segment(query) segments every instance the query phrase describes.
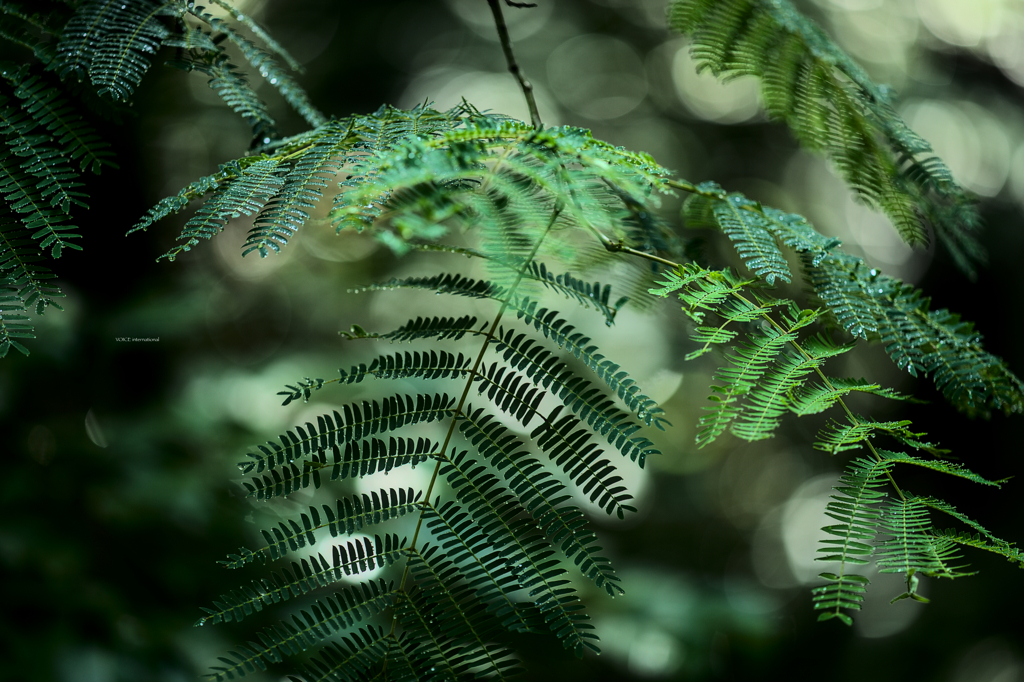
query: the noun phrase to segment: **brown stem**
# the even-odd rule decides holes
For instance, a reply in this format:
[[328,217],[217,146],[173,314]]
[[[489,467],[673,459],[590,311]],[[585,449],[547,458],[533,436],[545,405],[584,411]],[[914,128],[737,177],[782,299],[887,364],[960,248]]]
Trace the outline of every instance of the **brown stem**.
[[523,73],[516,60],[514,55],[510,38],[500,5],[500,0],[488,0],[494,18],[498,33],[509,71],[515,76],[521,87],[529,109],[532,123],[535,129],[542,130],[543,125],[535,99],[532,85]]

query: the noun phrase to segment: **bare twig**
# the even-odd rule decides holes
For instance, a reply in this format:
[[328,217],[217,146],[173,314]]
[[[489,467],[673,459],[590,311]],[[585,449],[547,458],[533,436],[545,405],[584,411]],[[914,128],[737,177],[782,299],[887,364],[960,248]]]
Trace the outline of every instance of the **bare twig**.
[[[500,0],[488,0],[495,22],[499,37],[509,70],[517,79],[521,87],[529,109],[533,126],[538,130],[543,129],[543,125],[535,99],[532,84],[526,78],[515,59],[511,42],[500,4]],[[506,1],[510,6],[521,7],[528,7],[533,5],[522,3],[514,3]]]

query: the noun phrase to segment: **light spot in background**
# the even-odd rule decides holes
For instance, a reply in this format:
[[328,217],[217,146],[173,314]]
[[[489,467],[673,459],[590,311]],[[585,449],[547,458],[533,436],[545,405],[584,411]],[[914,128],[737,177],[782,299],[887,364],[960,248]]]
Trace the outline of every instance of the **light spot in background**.
[[724,84],[706,68],[700,75],[696,71],[696,64],[690,55],[688,47],[681,47],[675,54],[672,64],[672,78],[678,95],[684,106],[697,116],[706,120],[730,124],[741,123],[754,117],[759,112],[759,81],[750,75],[739,78]]
[[790,497],[783,507],[781,519],[781,539],[791,574],[800,583],[805,585],[820,582],[818,574],[829,569],[830,565],[824,562],[815,561],[821,541],[826,535],[821,528],[834,522],[824,512],[838,478],[834,473],[813,478],[801,485]]
[[262,438],[275,439],[281,430],[293,426],[293,411],[281,407],[282,397],[275,394],[287,384],[291,384],[308,372],[308,367],[293,359],[265,365],[256,373],[233,369],[227,370],[210,367],[194,374],[178,402],[184,419],[201,429],[226,417],[234,420]]
[[775,589],[784,589],[794,587],[800,584],[794,577],[789,567],[781,536],[781,521],[785,505],[780,505],[763,517],[754,534],[751,543],[750,559],[758,580],[767,587]]
[[645,627],[637,631],[628,646],[627,661],[627,666],[630,672],[641,676],[650,677],[668,675],[677,669],[682,663],[685,653],[681,648],[677,639],[667,632],[659,628]]
[[806,468],[802,459],[776,444],[775,447],[755,446],[738,447],[730,452],[721,469],[719,483],[719,496],[721,512],[739,527],[749,527],[757,523],[763,515],[786,498],[797,483],[805,478]]
[[868,267],[877,268],[888,275],[912,284],[923,275],[932,259],[934,249],[913,248],[905,244],[885,215],[859,201],[843,180],[827,168],[825,159],[800,149],[792,158],[786,170],[785,186],[791,189],[803,213],[822,234],[836,237],[842,241],[841,249],[851,255],[864,258]]
[[1020,48],[1024,40],[1024,13],[1019,8],[1003,25],[999,33],[986,42],[987,53],[990,58],[1003,72],[1006,76],[1020,86],[1024,86],[1024,51]]
[[252,229],[255,216],[243,217],[228,221],[222,233],[213,237],[213,246],[222,270],[238,279],[252,281],[261,280],[269,276],[288,262],[294,257],[294,244],[280,245],[282,251],[276,252],[269,248],[267,257],[261,257],[257,251],[253,251],[243,257],[243,248],[248,232]]
[[[553,11],[554,2],[538,2],[536,7],[524,8],[515,8],[502,5],[502,13],[511,39],[514,43],[531,36],[545,26]],[[449,10],[467,26],[482,37],[497,42],[498,38],[493,15],[487,3],[481,0],[445,0]]]
[[829,25],[839,43],[858,60],[869,63],[871,74],[876,82],[880,81],[897,88],[901,87],[907,76],[908,58],[917,37],[920,25],[916,17],[900,3],[858,2],[846,1],[860,6],[856,8],[840,8],[835,14],[835,21]]
[[854,12],[875,9],[883,6],[883,0],[815,0],[816,4],[823,7],[831,6],[844,11]]
[[[425,71],[414,77],[399,100],[398,107],[409,108],[428,100],[434,102],[434,108],[443,111],[458,105],[464,98],[482,111],[490,111],[525,121],[530,121],[530,114],[520,89],[512,75],[506,72],[498,73],[462,70],[457,68],[441,67]],[[535,97],[542,120],[547,126],[558,125],[561,119],[557,105],[544,87],[533,81]]]
[[633,23],[650,28],[664,30],[666,26],[666,4],[664,0],[589,0],[594,3],[602,6],[622,9],[620,16]]
[[87,435],[94,444],[101,448],[107,448],[108,442],[102,428],[93,410],[89,409],[85,417],[84,424]]
[[917,0],[916,5],[922,22],[936,37],[950,44],[965,47],[974,47],[990,36],[996,35],[1004,19],[1005,11],[1003,0],[971,0],[967,2],[960,0]]
[[291,324],[291,296],[286,286],[277,281],[269,280],[258,287],[241,287],[225,278],[210,288],[205,311],[207,332],[214,345],[223,356],[232,362],[244,365],[265,361],[281,346],[288,335]]
[[773,613],[779,609],[782,605],[779,599],[769,591],[742,575],[728,574],[724,582],[724,594],[731,608],[736,612],[741,614],[761,617]]
[[996,636],[979,642],[961,657],[950,680],[952,682],[1021,682],[1024,678],[1024,664],[1015,654],[1009,645]]
[[902,113],[909,126],[932,144],[936,154],[946,162],[956,180],[968,189],[983,196],[996,196],[1005,183],[1009,172],[1011,142],[1003,126],[991,113],[971,102],[943,102],[931,100],[917,100],[904,105]]
[[302,229],[301,235],[297,235],[303,249],[318,259],[334,262],[349,263],[361,260],[376,252],[382,244],[368,233],[358,233],[348,230],[338,233],[325,221],[313,224],[307,223]]
[[553,50],[547,60],[548,84],[561,104],[579,115],[595,120],[607,120],[621,117],[636,108],[647,94],[646,74],[642,60],[628,43],[616,38],[594,34],[572,37]]
[[906,244],[885,215],[856,200],[852,193],[847,193],[845,204],[846,222],[854,243],[860,246],[869,257],[882,266],[885,274],[903,276],[901,269],[915,254],[914,248]]
[[[851,614],[854,619],[854,630],[861,637],[874,639],[892,636],[908,628],[922,613],[927,605],[910,599],[905,599],[893,604],[889,603],[893,598],[906,591],[904,574],[878,573],[876,566],[872,564],[867,566],[851,566],[848,570],[864,575],[871,581],[860,611]],[[924,597],[928,597],[930,579],[922,577],[917,592]]]
[[113,654],[98,647],[84,647],[66,648],[62,650],[55,664],[56,671],[59,679],[65,682],[106,682],[117,679],[119,671],[118,659]]

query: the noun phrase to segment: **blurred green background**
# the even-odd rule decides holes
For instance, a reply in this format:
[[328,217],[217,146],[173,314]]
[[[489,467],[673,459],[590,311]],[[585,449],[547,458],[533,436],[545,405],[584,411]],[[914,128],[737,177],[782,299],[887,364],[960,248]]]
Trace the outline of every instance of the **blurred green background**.
[[[0,679],[87,682],[192,680],[261,622],[193,630],[199,607],[260,573],[230,573],[215,564],[290,508],[257,504],[241,495],[235,463],[251,445],[381,387],[332,388],[309,403],[281,407],[276,391],[304,376],[324,376],[376,352],[341,340],[336,332],[356,323],[370,329],[389,329],[438,299],[397,293],[349,294],[353,287],[394,276],[465,265],[433,254],[396,259],[368,236],[334,235],[322,211],[279,256],[240,256],[247,225],[241,220],[173,264],[153,261],[171,245],[183,218],[126,238],[124,233],[150,205],[248,148],[249,128],[218,101],[202,77],[155,66],[123,121],[99,125],[115,146],[121,168],[91,183],[91,210],[81,215],[85,251],[68,253],[55,264],[67,295],[65,310],[40,317],[29,359],[13,353],[0,363],[0,423],[4,424],[0,530]],[[854,627],[815,622],[808,591],[823,567],[812,562],[827,497],[842,463],[810,448],[820,420],[791,420],[772,441],[749,445],[728,437],[699,452],[691,444],[715,361],[682,363],[690,347],[678,305],[662,301],[649,310],[626,311],[600,344],[666,408],[676,427],[654,437],[664,453],[641,472],[623,466],[641,512],[623,524],[594,514],[603,545],[620,570],[627,594],[615,601],[587,592],[604,653],[577,661],[544,637],[518,641],[534,680],[862,679],[985,682],[1024,680],[1021,573],[995,556],[966,555],[980,576],[944,583],[922,580],[931,605],[886,602],[902,590],[899,576],[873,576],[873,589]],[[990,350],[1024,373],[1020,216],[1024,203],[1024,2],[1010,0],[819,0],[799,2],[878,80],[897,88],[902,114],[943,156],[960,182],[980,196],[990,260],[976,283],[967,282],[941,250],[910,251],[882,217],[857,203],[822,160],[797,149],[788,131],[759,115],[756,86],[742,79],[727,86],[695,73],[684,40],[664,30],[664,0],[539,0],[537,9],[505,9],[517,53],[536,90],[545,124],[589,126],[596,137],[649,153],[690,181],[712,180],[774,206],[801,213],[875,267],[923,287],[934,302],[976,320]],[[429,99],[445,109],[464,97],[478,107],[528,119],[518,88],[506,70],[485,0],[368,3],[321,0],[237,1],[238,6],[261,21],[307,68],[300,81],[329,116],[372,111],[385,101],[406,108]],[[930,405],[857,404],[878,418],[908,417],[980,474],[996,479],[1021,473],[1020,417],[970,421],[947,407],[931,386],[897,371],[877,346],[829,368],[837,376],[861,376],[932,400]],[[909,471],[903,485],[944,497],[1003,537],[1024,541],[1019,478],[995,493]],[[713,234],[688,234],[714,263],[735,263]],[[301,121],[263,86],[284,135],[302,131]],[[663,215],[677,224],[678,199],[664,201]],[[388,486],[413,484],[419,471],[393,476]]]

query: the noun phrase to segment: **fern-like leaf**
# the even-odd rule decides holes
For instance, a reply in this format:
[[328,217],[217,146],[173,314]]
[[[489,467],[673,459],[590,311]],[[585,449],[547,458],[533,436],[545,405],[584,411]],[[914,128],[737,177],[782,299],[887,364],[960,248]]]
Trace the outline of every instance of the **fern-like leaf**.
[[96,0],[81,7],[63,32],[57,53],[62,63],[61,76],[86,71],[99,94],[108,96],[115,100],[127,102],[150,65],[149,55],[154,54],[170,33],[158,17],[169,13],[170,2],[152,2],[148,0],[136,0],[127,3]]
[[544,469],[543,465],[525,451],[523,443],[492,417],[479,411],[469,411],[459,426],[461,432],[497,470],[501,471],[510,488],[519,496],[521,503],[537,521],[537,525],[551,538],[551,543],[559,547],[568,559],[574,559],[583,574],[614,596],[622,593],[619,581],[607,558],[596,554],[601,548],[592,546],[597,539],[578,507],[563,504],[571,498],[560,482]]
[[285,656],[303,652],[341,631],[392,606],[395,598],[394,586],[381,583],[361,583],[359,587],[348,588],[310,604],[310,608],[292,616],[291,622],[283,621],[258,633],[259,642],[250,642],[248,646],[237,646],[235,650],[227,652],[230,657],[218,657],[225,666],[212,666],[212,676],[217,682],[242,676],[258,668],[265,671],[267,664],[281,662]]
[[669,25],[693,39],[692,51],[700,69],[707,68],[725,80],[749,74],[761,80],[764,105],[769,116],[786,122],[803,145],[825,153],[859,196],[885,212],[908,243],[925,243],[927,233],[925,221],[933,223],[940,237],[961,266],[973,274],[970,259],[981,254],[971,232],[979,223],[971,197],[954,182],[950,173],[925,140],[911,131],[893,109],[889,89],[874,85],[866,75],[819,27],[798,12],[788,0],[738,0],[728,3],[711,0],[673,0],[669,12]]
[[198,621],[195,625],[215,624],[220,622],[239,621],[255,612],[261,611],[264,606],[299,597],[309,592],[342,580],[343,576],[349,576],[369,571],[392,564],[402,553],[408,541],[398,539],[398,535],[388,535],[383,538],[374,535],[374,541],[367,538],[333,546],[331,563],[327,561],[322,554],[310,556],[298,562],[292,562],[291,569],[285,569],[266,578],[221,596],[220,601],[214,601],[214,608],[202,608],[208,614]]
[[[63,297],[64,293],[50,282],[55,276],[48,267],[38,264],[47,258],[39,249],[37,243],[31,239],[30,231],[7,222],[0,224],[0,274],[4,275],[0,281],[4,286],[14,288],[20,306],[34,309],[37,315],[42,315],[49,306],[62,310],[54,299]],[[5,305],[3,309],[10,312],[9,306]]]
[[60,94],[58,89],[50,86],[42,79],[35,75],[16,81],[15,96],[22,100],[21,108],[35,121],[37,126],[46,130],[49,136],[49,142],[55,146],[68,161],[77,161],[80,171],[88,169],[98,175],[103,166],[118,167],[111,159],[114,155],[109,149],[110,145],[101,138]]
[[[933,533],[927,507],[914,497],[906,499],[892,500],[886,503],[881,512],[880,529],[889,536],[876,548],[877,564],[881,573],[902,573],[912,578],[916,572],[930,577],[956,578],[972,574],[961,572],[962,566],[954,566],[950,564],[961,559],[955,554],[956,544],[946,536],[938,536]],[[914,597],[914,593],[908,590],[908,596]]]
[[323,514],[315,507],[308,507],[309,513],[300,513],[299,522],[291,518],[268,530],[264,529],[260,531],[267,544],[255,550],[240,548],[240,554],[230,554],[227,560],[218,562],[228,568],[239,568],[256,560],[264,562],[276,560],[316,542],[317,532],[327,528],[333,537],[351,534],[366,527],[406,515],[418,508],[419,493],[409,489],[384,490],[337,500],[335,508],[322,504]]
[[563,577],[567,571],[550,558],[555,554],[549,541],[542,535],[530,517],[523,518],[523,509],[516,496],[500,485],[499,480],[483,466],[474,462],[463,452],[450,457],[440,471],[476,523],[486,529],[492,545],[502,551],[502,555],[523,589],[528,589],[551,631],[561,639],[565,647],[581,655],[585,648],[597,649],[591,641],[597,639],[588,623],[569,580]]
[[316,140],[284,178],[283,187],[256,220],[243,247],[243,255],[257,250],[262,258],[268,255],[268,248],[277,252],[309,217],[306,209],[313,209],[322,196],[321,188],[328,187],[328,179],[336,175],[342,165],[338,157],[350,140],[351,122],[331,121],[319,130]]

